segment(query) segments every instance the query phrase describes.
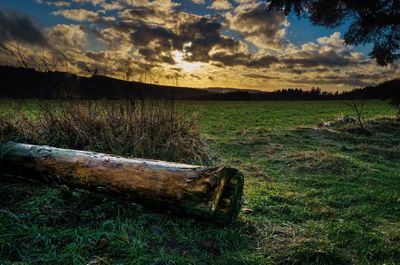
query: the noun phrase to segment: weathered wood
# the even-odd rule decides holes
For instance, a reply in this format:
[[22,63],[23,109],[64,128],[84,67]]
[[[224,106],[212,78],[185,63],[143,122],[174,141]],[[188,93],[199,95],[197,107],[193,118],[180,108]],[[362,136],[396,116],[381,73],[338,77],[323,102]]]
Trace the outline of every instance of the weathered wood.
[[242,205],[243,185],[243,176],[235,169],[223,167],[219,168],[209,168],[184,164],[142,159],[130,159],[99,153],[17,143],[13,142],[7,142],[0,145],[0,175],[12,177],[20,177],[43,181],[67,184],[106,194],[161,209],[167,209],[174,212],[210,220],[219,223],[230,223],[236,218]]

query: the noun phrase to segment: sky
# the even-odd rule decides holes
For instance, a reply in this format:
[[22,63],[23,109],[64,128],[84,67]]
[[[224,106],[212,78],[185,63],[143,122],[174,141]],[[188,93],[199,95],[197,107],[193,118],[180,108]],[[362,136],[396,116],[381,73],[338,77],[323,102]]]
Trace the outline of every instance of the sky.
[[120,79],[166,85],[173,85],[204,88],[211,87],[254,89],[269,91],[284,88],[301,88],[307,90],[317,86],[326,91],[340,91],[352,89],[356,86],[371,85],[400,76],[400,64],[380,68],[368,55],[372,45],[354,47],[344,45],[343,40],[348,24],[331,29],[311,25],[307,18],[299,19],[293,15],[286,17],[283,13],[269,11],[267,1],[245,0],[49,0],[0,0],[0,64],[20,65],[24,62],[30,67],[43,71],[48,70],[66,71],[81,75],[101,74]]

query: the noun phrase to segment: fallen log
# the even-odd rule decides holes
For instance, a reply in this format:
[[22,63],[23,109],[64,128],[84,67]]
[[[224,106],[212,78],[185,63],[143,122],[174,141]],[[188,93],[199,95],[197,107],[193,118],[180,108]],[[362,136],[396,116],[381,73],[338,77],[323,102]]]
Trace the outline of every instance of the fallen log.
[[243,177],[236,169],[224,167],[218,168],[213,168],[145,159],[130,159],[106,154],[91,152],[17,143],[13,142],[7,142],[0,145],[0,176],[16,177],[45,182],[65,184],[105,194],[160,209],[209,220],[218,223],[230,223],[236,218],[242,205],[243,185]]

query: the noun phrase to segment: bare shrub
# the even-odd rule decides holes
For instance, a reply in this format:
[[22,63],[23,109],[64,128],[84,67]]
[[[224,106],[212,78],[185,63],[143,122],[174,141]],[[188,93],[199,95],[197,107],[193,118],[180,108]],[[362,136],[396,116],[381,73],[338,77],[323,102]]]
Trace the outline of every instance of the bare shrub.
[[365,129],[364,122],[364,112],[365,100],[353,100],[349,103],[345,103],[352,111],[354,114],[358,123],[359,127],[363,130]]
[[0,118],[0,141],[11,140],[36,144],[44,144],[58,147],[102,152],[131,157],[138,157],[180,162],[210,164],[212,160],[206,145],[200,135],[195,119],[176,110],[173,102],[147,101],[87,101],[67,100],[65,101],[43,101],[38,103],[39,109],[34,115],[28,115],[20,111],[9,114]]

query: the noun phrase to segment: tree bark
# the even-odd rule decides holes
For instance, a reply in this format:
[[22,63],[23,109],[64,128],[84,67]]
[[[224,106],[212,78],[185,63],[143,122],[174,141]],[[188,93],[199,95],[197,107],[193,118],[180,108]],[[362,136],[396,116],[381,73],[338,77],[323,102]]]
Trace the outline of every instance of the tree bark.
[[153,160],[139,159],[130,159],[99,153],[56,148],[52,147],[23,144],[12,142],[7,142],[0,145],[0,175],[11,177],[17,177],[53,183],[60,183],[82,188],[164,210],[170,210],[176,213],[209,220],[214,222],[226,224],[235,220],[241,208],[243,191],[243,177],[236,169],[224,167],[218,168],[212,168]]

